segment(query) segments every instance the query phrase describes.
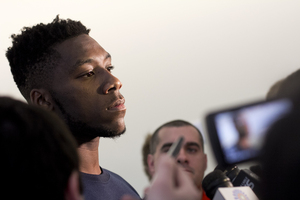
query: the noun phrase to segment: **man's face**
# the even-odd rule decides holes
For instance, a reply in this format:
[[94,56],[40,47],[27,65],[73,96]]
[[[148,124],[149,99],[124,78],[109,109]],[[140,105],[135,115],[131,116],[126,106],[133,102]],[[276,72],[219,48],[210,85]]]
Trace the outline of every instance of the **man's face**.
[[60,53],[61,57],[61,61],[54,71],[54,78],[51,92],[54,102],[54,109],[59,115],[63,117],[66,122],[70,127],[71,131],[78,137],[85,137],[92,138],[100,136],[103,137],[113,137],[122,134],[125,130],[124,115],[125,117],[126,108],[124,104],[125,100],[119,91],[122,85],[119,79],[112,75],[111,70],[112,70],[111,57],[96,41],[86,34],[83,34],[67,40],[55,46],[54,49]]
[[182,148],[181,148],[177,158],[177,161],[191,178],[192,178],[196,186],[199,188],[202,186],[202,181],[207,165],[207,156],[203,152],[199,134],[195,128],[191,126],[184,126],[180,127],[165,127],[160,130],[158,134],[159,142],[156,148],[155,155],[148,155],[148,164],[150,172],[153,175],[155,172],[156,164],[159,157],[163,154],[167,153],[172,144],[177,141],[178,138],[182,136],[184,137],[184,142]]

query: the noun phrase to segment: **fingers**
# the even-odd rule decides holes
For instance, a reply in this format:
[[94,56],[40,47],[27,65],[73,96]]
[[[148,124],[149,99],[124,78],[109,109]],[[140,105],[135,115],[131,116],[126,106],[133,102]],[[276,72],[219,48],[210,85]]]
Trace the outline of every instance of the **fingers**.
[[169,179],[163,179],[160,177],[174,177],[174,172],[175,174],[176,169],[174,165],[175,162],[174,159],[167,155],[161,155],[161,156],[158,161],[157,169],[153,177],[151,186],[152,185],[159,184],[161,184],[162,181],[164,184],[171,185],[174,183],[172,179],[168,178]]
[[174,185],[173,176],[175,175],[173,174],[174,168],[174,161],[171,157],[166,155],[167,156],[162,156],[159,160],[157,170],[154,175],[152,181],[151,185],[148,190],[147,196],[146,200],[159,200],[166,199],[164,200],[172,199],[172,192]]
[[191,179],[187,175],[177,164],[174,159],[167,155],[162,155],[158,161],[157,170],[155,174],[147,196],[147,200],[179,200],[183,199],[188,200],[200,200],[200,194]]
[[200,192],[196,187],[194,183],[193,183],[191,179],[181,168],[177,167],[176,180],[177,184],[178,184],[176,188],[176,196],[177,196],[179,200],[180,198],[188,200],[193,200],[197,199],[199,200],[202,195],[202,189]]

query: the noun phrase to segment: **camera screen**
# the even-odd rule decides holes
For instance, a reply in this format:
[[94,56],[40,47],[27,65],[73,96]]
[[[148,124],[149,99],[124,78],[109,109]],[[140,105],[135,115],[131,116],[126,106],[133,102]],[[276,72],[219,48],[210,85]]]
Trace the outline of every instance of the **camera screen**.
[[246,160],[257,157],[263,143],[265,135],[268,129],[274,122],[278,120],[284,115],[288,113],[292,108],[292,104],[289,100],[285,99],[282,99],[274,101],[266,102],[254,105],[246,106],[234,110],[221,112],[216,114],[214,119],[215,126],[218,136],[222,151],[223,151],[225,162],[231,164],[237,163]]

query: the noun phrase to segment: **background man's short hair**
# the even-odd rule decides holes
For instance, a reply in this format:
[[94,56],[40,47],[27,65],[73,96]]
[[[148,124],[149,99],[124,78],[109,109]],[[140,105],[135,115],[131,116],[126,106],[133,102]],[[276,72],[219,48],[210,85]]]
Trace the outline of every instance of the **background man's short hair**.
[[204,150],[204,143],[202,134],[198,128],[192,124],[186,121],[182,120],[175,120],[168,122],[162,125],[156,129],[151,138],[150,145],[150,154],[154,154],[156,150],[156,148],[159,142],[159,139],[158,134],[161,129],[165,127],[175,127],[190,126],[194,127],[198,132],[199,133],[200,141],[202,146],[202,150]]
[[147,159],[148,159],[148,155],[150,152],[150,143],[152,134],[148,133],[150,134],[146,135],[144,143],[142,147],[142,158],[144,171],[147,176],[149,180],[150,181],[152,177],[151,176],[150,172],[149,171]]

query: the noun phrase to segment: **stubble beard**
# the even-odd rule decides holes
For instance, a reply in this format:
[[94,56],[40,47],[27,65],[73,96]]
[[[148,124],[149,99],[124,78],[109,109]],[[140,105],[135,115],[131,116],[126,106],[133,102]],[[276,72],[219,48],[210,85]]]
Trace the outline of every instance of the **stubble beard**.
[[124,125],[124,129],[120,131],[116,130],[113,130],[100,124],[99,126],[95,127],[93,127],[83,122],[79,119],[76,119],[69,114],[64,108],[64,107],[58,99],[52,94],[53,99],[60,110],[62,114],[62,117],[65,122],[68,126],[73,135],[77,140],[80,143],[84,143],[92,140],[97,137],[112,138],[117,138],[124,134],[126,130],[126,128]]

